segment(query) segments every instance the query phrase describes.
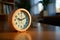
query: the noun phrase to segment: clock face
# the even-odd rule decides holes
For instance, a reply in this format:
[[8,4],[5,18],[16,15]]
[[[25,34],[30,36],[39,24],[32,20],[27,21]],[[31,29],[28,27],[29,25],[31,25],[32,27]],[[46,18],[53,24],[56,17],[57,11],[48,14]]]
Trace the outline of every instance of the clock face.
[[28,29],[31,23],[31,18],[30,14],[27,10],[23,9],[19,9],[15,11],[12,17],[12,23],[15,29],[19,31],[24,31]]

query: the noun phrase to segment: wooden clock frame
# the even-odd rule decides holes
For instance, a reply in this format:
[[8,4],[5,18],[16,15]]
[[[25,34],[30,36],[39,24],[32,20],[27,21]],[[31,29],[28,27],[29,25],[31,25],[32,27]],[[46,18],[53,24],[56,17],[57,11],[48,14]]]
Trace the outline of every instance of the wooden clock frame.
[[[25,31],[30,27],[31,23],[31,16],[29,12],[25,9],[24,8],[20,8],[16,10],[11,11],[13,12],[8,15],[8,20],[9,26],[11,31],[18,31],[22,32]],[[12,19],[14,15],[15,11],[17,11],[18,10],[25,11],[27,14],[29,19],[29,23],[27,27],[28,28],[22,29],[24,30],[19,30],[16,28],[14,27],[16,27],[12,21],[14,21]]]

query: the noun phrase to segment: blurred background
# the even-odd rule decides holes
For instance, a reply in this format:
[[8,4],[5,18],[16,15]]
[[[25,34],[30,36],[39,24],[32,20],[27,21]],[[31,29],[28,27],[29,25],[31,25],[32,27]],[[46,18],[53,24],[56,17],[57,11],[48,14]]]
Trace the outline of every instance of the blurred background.
[[35,24],[43,23],[53,25],[60,26],[59,21],[60,23],[60,15],[59,17],[60,13],[60,1],[58,0],[0,0],[0,29],[1,33],[3,31],[9,31],[10,29],[8,22],[9,20],[8,21],[9,15],[12,13],[10,12],[14,12],[12,11],[20,8],[23,8],[29,11],[31,15],[32,19],[31,27],[35,27],[37,25]]
[[[9,16],[11,14],[11,12],[13,12],[13,10],[19,9],[19,8],[24,8],[27,9],[30,13],[32,18],[32,22],[30,28],[27,30],[28,32],[27,33],[29,33],[31,36],[32,37],[32,40],[40,40],[40,38],[42,38],[41,40],[50,40],[51,39],[51,40],[60,40],[59,36],[60,37],[60,0],[0,0],[0,38],[4,39],[3,38],[6,38],[6,39],[13,39],[12,34],[14,37],[19,34],[21,38],[21,36],[20,33],[16,33],[16,30],[15,31],[12,31],[11,27],[9,26],[9,23],[8,23],[9,20],[8,20]],[[19,38],[19,36],[15,38]],[[24,36],[22,37],[23,40]],[[25,40],[27,40],[27,38]],[[23,36],[23,33],[22,33]],[[6,33],[7,32],[7,33]],[[13,33],[12,32],[13,32]],[[40,33],[41,32],[41,33]],[[14,34],[14,35],[13,35]],[[24,34],[25,35],[25,34]],[[34,35],[33,35],[34,34]],[[7,36],[6,35],[7,35]],[[5,36],[6,36],[6,37]]]

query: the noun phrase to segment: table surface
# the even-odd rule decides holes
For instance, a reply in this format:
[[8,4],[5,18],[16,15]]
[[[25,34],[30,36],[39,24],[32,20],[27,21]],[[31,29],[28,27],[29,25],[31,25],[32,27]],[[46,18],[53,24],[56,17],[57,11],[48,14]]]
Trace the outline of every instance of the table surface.
[[[11,32],[7,31],[7,32],[5,31],[9,29],[8,28],[4,31],[6,32],[0,32],[0,40],[60,40],[60,26],[56,26],[45,24],[37,23],[36,25],[32,26],[31,25],[31,29],[30,27],[27,31],[23,32]],[[2,24],[6,24],[7,23],[2,23],[1,25],[0,23],[0,28],[1,26],[4,27]],[[5,27],[6,27],[6,26],[5,25]],[[34,28],[34,26],[35,26],[35,27]]]

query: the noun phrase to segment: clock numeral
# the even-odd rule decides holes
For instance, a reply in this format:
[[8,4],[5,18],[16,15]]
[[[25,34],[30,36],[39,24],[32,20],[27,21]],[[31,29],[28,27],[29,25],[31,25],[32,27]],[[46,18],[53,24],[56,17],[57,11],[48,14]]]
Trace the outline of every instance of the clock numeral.
[[26,21],[28,21],[28,18],[26,18]]
[[26,21],[26,24],[28,24],[28,21]]
[[16,24],[17,26],[17,21]]
[[26,25],[28,23],[26,20]]
[[26,24],[23,26],[26,27],[28,25]]
[[26,24],[25,23],[24,28],[26,28],[28,24]]
[[15,17],[17,18],[17,14]]
[[20,14],[19,12],[18,15]]
[[13,20],[16,21],[16,19]]
[[21,27],[22,29],[22,26]]
[[25,25],[24,26],[25,28]]
[[19,28],[19,25],[18,26]]

